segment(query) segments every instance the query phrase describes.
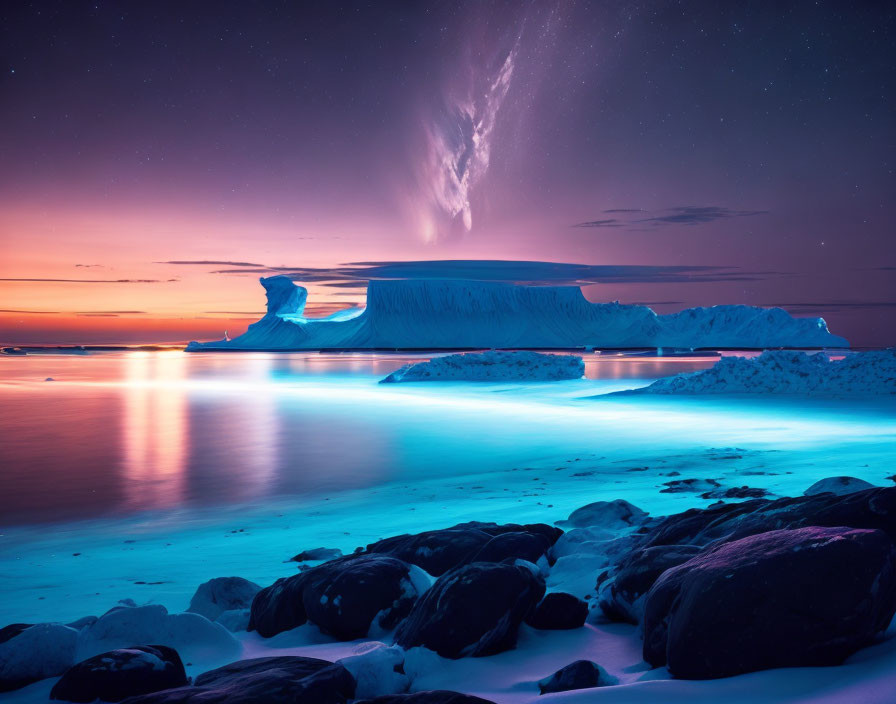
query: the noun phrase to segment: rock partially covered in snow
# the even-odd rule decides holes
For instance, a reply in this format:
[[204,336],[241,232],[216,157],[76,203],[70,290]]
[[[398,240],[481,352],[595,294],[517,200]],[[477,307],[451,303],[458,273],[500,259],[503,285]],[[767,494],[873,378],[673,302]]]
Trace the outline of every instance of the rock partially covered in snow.
[[476,696],[445,690],[433,690],[404,694],[395,694],[382,696],[357,702],[356,704],[496,704],[493,702]]
[[453,529],[465,529],[474,528],[482,531],[494,537],[495,536],[510,532],[521,533],[519,532],[541,535],[545,537],[549,540],[550,544],[554,544],[563,533],[563,530],[544,523],[524,524],[517,524],[513,523],[503,524],[497,524],[492,522],[470,521],[465,523],[455,525]]
[[350,673],[341,665],[318,659],[295,656],[273,656],[239,661],[199,675],[192,686],[171,689],[126,700],[126,704],[228,704],[233,703],[258,704],[343,704],[354,697],[355,683]]
[[571,355],[549,354],[524,351],[490,351],[478,353],[468,353],[448,355],[421,362],[409,364],[383,378],[380,383],[432,381],[542,381],[581,379],[584,375],[584,363],[581,357]]
[[100,617],[96,622],[80,631],[77,638],[77,659],[82,660],[110,650],[130,647],[135,644],[154,644],[165,645],[175,649],[186,660],[196,662],[221,659],[234,656],[241,651],[240,643],[228,630],[198,614],[190,613],[179,613],[171,614],[161,605],[147,605],[132,607],[118,607]]
[[566,630],[582,627],[588,615],[588,607],[587,603],[571,594],[563,592],[554,592],[546,594],[524,621],[531,627],[542,630]]
[[335,548],[329,548],[322,547],[305,550],[292,557],[289,561],[302,562],[326,561],[340,557],[343,555],[342,551]]
[[91,702],[98,700],[105,702],[118,702],[129,697],[187,685],[188,681],[181,658],[174,649],[164,646],[133,646],[128,648],[109,651],[80,662],[67,670],[51,691],[50,699],[74,702]]
[[612,530],[616,530],[633,527],[640,524],[647,518],[648,514],[622,498],[610,501],[598,501],[579,508],[572,512],[566,521],[559,521],[558,525],[578,528],[583,527],[597,527]]
[[420,567],[430,575],[439,576],[451,569],[479,558],[478,553],[496,537],[509,533],[526,534],[534,538],[513,538],[493,544],[486,556],[491,553],[493,557],[525,557],[525,554],[513,555],[509,553],[521,550],[525,541],[527,545],[525,552],[530,552],[533,545],[541,545],[540,537],[546,538],[550,547],[564,531],[545,524],[499,524],[474,521],[456,525],[450,528],[434,530],[411,535],[406,534],[383,539],[367,546],[364,552],[390,555]]
[[538,683],[540,694],[545,694],[584,689],[618,684],[618,679],[611,676],[599,664],[586,660],[578,660],[564,667],[550,676],[539,681]]
[[474,555],[491,540],[492,536],[476,527],[467,528],[455,527],[454,528],[435,530],[412,535],[400,535],[381,540],[366,547],[366,552],[390,555],[420,567],[433,576],[440,576],[452,568],[470,561]]
[[751,394],[756,393],[846,395],[896,394],[896,350],[878,351],[851,353],[842,359],[830,359],[823,353],[809,354],[791,351],[767,351],[754,358],[731,356],[722,358],[712,367],[706,370],[659,379],[646,387],[620,393],[633,394]]
[[409,611],[419,595],[429,587],[429,579],[416,568],[396,558],[378,554],[349,555],[324,563],[292,577],[279,580],[257,594],[252,604],[249,630],[256,630],[264,637],[269,637],[311,621],[327,634],[342,640],[351,640],[365,636],[374,629],[377,633],[392,629]]
[[636,624],[642,622],[644,607],[644,599],[658,577],[668,569],[688,561],[699,553],[702,548],[690,545],[671,545],[654,547],[634,551],[620,563],[613,579],[603,585],[600,594],[599,606],[605,615],[612,620],[624,621]]
[[644,620],[644,659],[655,667],[666,665],[674,678],[703,679],[726,677],[761,669],[839,664],[852,653],[871,642],[888,625],[896,612],[896,548],[883,531],[809,527],[795,530],[778,530],[719,545],[662,574],[647,595]]
[[866,481],[854,477],[844,476],[831,477],[820,480],[808,488],[804,493],[805,496],[812,496],[823,493],[832,493],[839,496],[845,495],[864,490],[874,488],[874,485]]
[[253,582],[240,577],[222,577],[210,580],[200,585],[191,600],[188,612],[197,613],[213,621],[217,620],[220,615],[226,611],[245,609],[249,608],[255,595],[262,588]]
[[393,629],[410,611],[418,597],[429,585],[417,579],[412,567],[398,559],[383,555],[359,555],[328,562],[308,571],[303,594],[303,601],[308,620],[317,625],[321,631],[341,640],[351,640],[366,636],[373,628],[379,633]]
[[75,662],[78,631],[62,624],[48,623],[33,625],[23,624],[11,624],[0,631],[0,692],[14,690],[39,680],[60,675]]
[[507,563],[487,563],[475,562],[454,569],[441,576],[429,590],[414,606],[406,620],[401,623],[395,635],[396,644],[406,649],[420,645],[448,658],[491,655],[513,648],[516,643],[519,625],[545,594],[544,580],[527,566]]
[[734,504],[722,504],[710,506],[705,509],[693,509],[661,519],[643,536],[641,547],[682,544],[705,545],[715,542],[737,539],[777,529],[815,526],[865,528],[883,530],[896,543],[896,487],[881,487],[840,496],[830,493],[771,500],[756,499]]
[[500,562],[506,559],[521,559],[535,563],[549,550],[551,544],[545,536],[540,534],[521,532],[509,532],[495,536],[473,557],[472,561],[485,562]]

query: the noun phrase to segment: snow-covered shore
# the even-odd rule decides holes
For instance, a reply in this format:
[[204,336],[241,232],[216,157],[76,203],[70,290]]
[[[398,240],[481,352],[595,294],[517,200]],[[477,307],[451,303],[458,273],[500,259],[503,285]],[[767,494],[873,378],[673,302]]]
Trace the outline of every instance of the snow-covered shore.
[[853,353],[834,360],[822,353],[808,354],[802,351],[766,351],[754,358],[734,356],[722,357],[711,369],[659,379],[648,386],[628,392],[639,394],[790,394],[813,395],[875,395],[896,393],[896,350],[887,350]]
[[[663,520],[618,504],[597,502],[569,517],[566,534],[554,533],[544,557],[519,568],[546,580],[548,593],[567,591],[578,598],[591,596],[589,622],[562,626],[519,624],[512,644],[484,657],[441,656],[424,646],[396,647],[394,627],[377,628],[361,639],[333,637],[329,619],[345,616],[320,612],[308,623],[271,635],[245,631],[246,621],[208,611],[209,593],[194,598],[190,608],[220,621],[218,625],[197,614],[181,614],[158,607],[123,603],[101,618],[83,618],[69,627],[53,625],[44,637],[35,625],[0,643],[0,674],[21,666],[23,653],[54,671],[67,657],[74,661],[134,644],[135,640],[170,645],[179,651],[188,675],[194,676],[230,662],[277,655],[317,658],[341,665],[350,673],[354,695],[358,700],[394,692],[452,689],[504,704],[541,701],[607,702],[680,701],[710,702],[729,697],[733,702],[767,701],[795,703],[818,699],[847,703],[860,691],[864,702],[887,702],[896,679],[896,631],[891,624],[879,645],[871,639],[842,665],[819,669],[773,669],[717,679],[673,679],[668,669],[645,664],[639,626],[609,621],[602,603],[627,553],[640,544],[665,545],[671,532],[685,530],[692,544],[709,546],[702,553],[712,555],[712,541],[730,529],[701,528],[689,511],[687,521]],[[847,520],[864,527],[894,530],[884,507],[892,505],[896,488],[867,490],[842,496],[823,494],[802,499],[744,503],[754,513],[729,512],[733,539],[765,530],[763,505],[774,524],[796,528],[821,521],[822,526]],[[414,586],[400,587],[417,600],[443,582],[435,580],[461,554],[407,549],[388,541],[367,547],[367,555],[405,565],[386,554],[401,555],[412,563],[425,564],[434,574],[413,578]],[[538,694],[538,682],[580,659],[600,664],[609,684],[568,694]],[[43,702],[58,678],[51,677],[3,695],[6,702]],[[284,572],[311,585],[316,564],[353,566],[358,558],[351,557],[329,563],[284,563]],[[463,541],[490,529],[484,524],[466,524],[451,531],[433,534],[430,544],[454,545],[465,530]],[[353,594],[351,583],[332,583],[341,600],[339,615],[373,597],[367,588]],[[231,592],[232,608],[255,612],[259,599],[256,586],[247,593]],[[580,575],[561,584],[551,578],[556,573]],[[595,583],[604,581],[600,607],[593,591]],[[515,525],[512,530],[544,532],[535,525]],[[867,496],[874,496],[874,510],[863,509]],[[576,592],[575,583],[589,586],[590,594]],[[822,595],[826,610],[838,605]],[[705,516],[726,515],[717,506]],[[466,549],[476,565],[488,565]],[[520,544],[506,541],[511,555]],[[70,655],[61,636],[70,636]],[[176,697],[149,701],[182,701]],[[702,524],[716,526],[719,519]]]

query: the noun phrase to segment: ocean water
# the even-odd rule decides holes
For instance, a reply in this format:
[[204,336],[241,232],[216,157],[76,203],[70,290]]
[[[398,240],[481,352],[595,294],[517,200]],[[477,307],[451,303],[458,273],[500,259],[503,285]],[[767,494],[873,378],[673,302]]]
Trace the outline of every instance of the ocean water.
[[[525,423],[509,425],[487,405],[488,397],[502,394],[527,395],[523,384],[460,389],[458,385],[438,384],[412,390],[378,386],[377,380],[417,357],[372,354],[256,353],[187,354],[180,351],[135,351],[82,354],[40,354],[0,359],[0,493],[5,499],[0,526],[46,523],[183,507],[226,505],[368,487],[420,474],[441,475],[494,460],[503,445],[513,457],[546,444],[545,439],[525,433]],[[648,358],[618,355],[587,355],[587,381],[550,385],[550,394],[558,398],[642,385],[657,377],[711,366],[717,357]],[[529,395],[543,393],[546,384],[533,384]],[[491,448],[486,457],[473,446]],[[547,444],[562,442],[556,434]]]

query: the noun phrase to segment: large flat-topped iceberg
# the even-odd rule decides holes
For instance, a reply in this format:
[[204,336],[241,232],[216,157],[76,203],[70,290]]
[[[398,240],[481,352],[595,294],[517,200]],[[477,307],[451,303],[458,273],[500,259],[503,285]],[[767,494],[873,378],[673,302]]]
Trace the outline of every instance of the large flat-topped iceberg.
[[389,383],[427,381],[549,381],[579,379],[584,375],[585,367],[581,357],[567,354],[548,354],[526,351],[493,351],[475,353],[453,354],[406,365],[385,377],[380,383]]
[[823,353],[809,354],[794,351],[776,350],[764,352],[756,358],[724,357],[711,368],[697,372],[659,379],[649,386],[626,393],[663,394],[723,394],[762,393],[836,395],[896,394],[896,352],[889,350],[849,354],[841,359],[830,359]]
[[307,291],[283,275],[260,279],[268,298],[267,314],[236,339],[204,343],[191,342],[187,350],[417,349],[500,348],[612,348],[657,347],[700,348],[847,347],[848,341],[829,332],[823,318],[794,318],[782,309],[731,305],[687,309],[673,315],[658,315],[647,306],[588,302],[579,287],[532,286],[460,280],[416,280],[370,281],[366,307],[343,311],[322,319],[305,318],[303,314]]

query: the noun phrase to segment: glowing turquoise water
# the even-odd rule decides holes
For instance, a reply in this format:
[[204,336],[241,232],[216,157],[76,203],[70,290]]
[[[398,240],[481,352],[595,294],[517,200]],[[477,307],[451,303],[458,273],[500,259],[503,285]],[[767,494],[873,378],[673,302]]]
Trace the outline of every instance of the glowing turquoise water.
[[662,375],[709,366],[714,358],[648,359],[590,355],[587,371],[592,380],[567,384],[466,388],[441,384],[424,390],[385,388],[375,382],[412,358],[386,355],[250,354],[191,354],[169,351],[87,354],[46,354],[0,358],[0,494],[6,498],[0,525],[47,522],[184,506],[219,505],[364,487],[418,474],[436,475],[485,466],[501,457],[509,462],[563,445],[584,450],[591,444],[559,430],[549,438],[539,435],[536,412],[529,421],[503,422],[506,413],[516,414],[513,404],[488,405],[497,392],[509,392],[520,402],[548,391],[550,397],[576,396],[610,388],[625,388]]

